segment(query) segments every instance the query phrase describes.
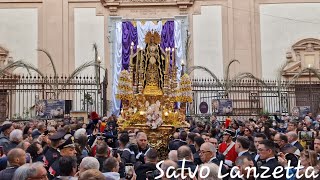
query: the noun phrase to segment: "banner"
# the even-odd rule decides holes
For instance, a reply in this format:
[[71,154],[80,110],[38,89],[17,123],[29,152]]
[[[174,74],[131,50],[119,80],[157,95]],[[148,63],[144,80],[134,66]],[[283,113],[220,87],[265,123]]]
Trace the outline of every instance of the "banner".
[[213,99],[212,102],[212,110],[213,114],[220,115],[228,115],[232,114],[233,107],[232,106],[232,100],[228,99]]
[[65,101],[66,100],[55,100],[50,99],[46,100],[39,100],[36,104],[36,116],[43,118],[62,118],[64,117]]

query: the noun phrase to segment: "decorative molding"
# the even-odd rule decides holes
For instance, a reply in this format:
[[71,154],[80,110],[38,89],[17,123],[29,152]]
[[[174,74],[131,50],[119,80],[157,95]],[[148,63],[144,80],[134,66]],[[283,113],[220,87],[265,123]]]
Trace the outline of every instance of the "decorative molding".
[[0,56],[6,58],[8,56],[9,52],[10,51],[5,48],[1,46],[0,47]]
[[141,7],[168,6],[175,6],[179,8],[180,12],[180,14],[186,14],[187,12],[188,7],[192,6],[194,4],[194,0],[100,0],[103,6],[109,9],[111,17],[112,16],[116,16],[119,8],[124,8]]
[[306,38],[308,39],[304,39],[299,41],[292,46],[293,51],[295,52],[306,51],[310,52],[315,51],[319,51],[320,49],[320,41],[319,39],[311,38]]
[[[294,44],[291,48],[292,50],[286,53],[286,56],[287,62],[291,62],[284,68],[284,72],[283,76],[293,76],[301,71],[301,69],[307,68],[309,65],[313,65],[311,66],[316,69],[320,69],[319,65],[320,55],[320,40],[318,39],[312,38],[308,38],[299,41]],[[310,57],[311,57],[311,61],[310,62]]]

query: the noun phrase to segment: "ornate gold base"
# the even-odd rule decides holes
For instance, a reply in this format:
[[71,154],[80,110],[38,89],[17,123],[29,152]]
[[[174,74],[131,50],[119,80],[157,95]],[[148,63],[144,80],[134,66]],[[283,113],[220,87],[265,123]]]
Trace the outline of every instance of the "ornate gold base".
[[163,94],[163,92],[158,88],[160,87],[154,86],[146,86],[144,90],[143,89],[143,93],[144,95],[153,96],[162,96]]

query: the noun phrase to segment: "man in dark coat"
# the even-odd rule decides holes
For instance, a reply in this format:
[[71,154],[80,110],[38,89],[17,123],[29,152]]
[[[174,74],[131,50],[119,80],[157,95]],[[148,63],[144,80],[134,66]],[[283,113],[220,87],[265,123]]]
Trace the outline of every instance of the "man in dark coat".
[[50,141],[51,139],[51,144],[47,151],[45,153],[43,159],[44,164],[47,170],[49,169],[49,168],[54,162],[56,160],[60,157],[60,152],[58,151],[58,147],[61,143],[61,141],[66,134],[66,132],[62,130],[60,130],[53,134],[54,135],[49,136]]
[[138,132],[136,136],[136,140],[138,148],[138,153],[136,155],[136,159],[138,163],[138,161],[141,162],[143,164],[145,163],[144,158],[147,152],[151,149],[149,145],[148,146],[148,142],[147,135],[143,132]]
[[141,180],[152,179],[149,177],[153,177],[153,179],[159,175],[161,173],[157,170],[156,166],[158,159],[158,154],[156,150],[154,149],[150,149],[146,154],[144,158],[145,160],[145,164],[141,164],[140,167],[139,165],[135,171],[137,176],[136,180]]
[[200,158],[200,155],[199,154],[201,145],[205,142],[203,138],[199,136],[196,136],[194,139],[196,151],[197,152],[193,154],[194,162],[197,166],[198,165],[202,164],[202,162]]
[[10,143],[9,138],[10,133],[14,130],[13,124],[11,122],[7,121],[6,121],[2,123],[0,136],[0,146],[6,147],[9,143]]
[[10,180],[12,179],[17,168],[21,166],[26,163],[26,155],[25,151],[19,148],[14,148],[9,151],[7,156],[9,164],[9,167],[1,171],[0,172],[0,179],[3,180]]
[[[249,171],[248,168],[250,168],[254,167],[254,163],[250,157],[251,156],[241,155],[236,160],[235,165],[239,168],[240,176],[243,176],[243,178],[238,177],[232,178],[230,176],[229,180],[254,180],[254,171]],[[230,174],[233,173],[232,171]]]
[[176,150],[180,147],[184,145],[187,145],[187,141],[186,143],[187,137],[187,132],[183,131],[182,130],[179,134],[179,140],[173,141],[173,142],[171,145],[169,142],[169,150]]
[[243,156],[249,156],[251,157],[251,159],[253,158],[251,154],[249,153],[250,141],[247,137],[242,136],[238,136],[236,140],[235,147],[236,152],[238,153],[238,157]]
[[71,136],[57,148],[60,150],[60,153],[61,157],[60,156],[59,159],[55,160],[55,161],[51,166],[48,171],[50,172],[48,173],[49,179],[53,179],[53,178],[61,175],[60,167],[59,162],[59,161],[61,158],[62,157],[71,157],[76,158],[76,152],[75,147],[74,140],[73,136]]
[[[200,148],[200,156],[202,163],[213,163],[217,165],[218,166],[220,166],[221,161],[217,159],[216,154],[216,147],[212,144],[208,142],[204,143],[203,143]],[[224,164],[222,164],[221,169],[221,175],[223,175],[227,174],[227,170]],[[230,177],[226,176],[223,180],[226,180]]]
[[191,132],[188,134],[187,141],[188,145],[190,148],[193,154],[196,153],[196,149],[194,143],[194,139],[196,136],[196,134]]
[[186,173],[189,171],[187,170],[188,168],[190,169],[192,173],[194,173],[196,168],[196,164],[194,163],[193,156],[191,149],[186,145],[182,146],[177,150],[178,163],[177,161],[178,167],[178,168],[182,168],[184,162],[184,172]]
[[[286,178],[286,171],[283,169],[282,173],[280,175],[282,175],[282,177],[281,178],[277,178],[272,175],[272,174],[277,167],[281,166],[275,156],[275,146],[273,142],[269,140],[264,140],[259,144],[258,148],[258,152],[261,160],[265,160],[265,161],[259,168],[258,166],[257,172],[259,175],[259,177],[255,180],[262,180],[266,178],[261,177],[262,173],[264,173],[264,176],[268,177],[269,180],[285,180]],[[263,172],[265,172],[268,167],[270,169],[265,173]],[[279,173],[277,173],[277,174],[279,177]],[[276,171],[279,172],[279,170]]]
[[292,145],[299,149],[300,153],[301,152],[305,149],[303,147],[298,140],[298,138],[299,138],[297,133],[292,131],[291,131],[286,134],[288,138],[288,142]]

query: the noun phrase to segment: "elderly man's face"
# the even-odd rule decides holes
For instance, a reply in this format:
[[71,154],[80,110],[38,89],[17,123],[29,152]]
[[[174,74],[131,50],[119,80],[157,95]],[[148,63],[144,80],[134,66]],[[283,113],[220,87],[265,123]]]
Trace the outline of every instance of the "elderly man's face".
[[39,179],[43,180],[47,180],[48,179],[47,174],[47,172],[45,168],[43,167],[38,167],[36,172],[38,173],[36,174],[35,175],[28,178],[29,179],[37,179],[41,180]]
[[209,147],[205,146],[207,145],[203,145],[200,147],[200,151],[199,153],[201,161],[204,163],[208,162],[213,156],[213,152],[210,151]]

